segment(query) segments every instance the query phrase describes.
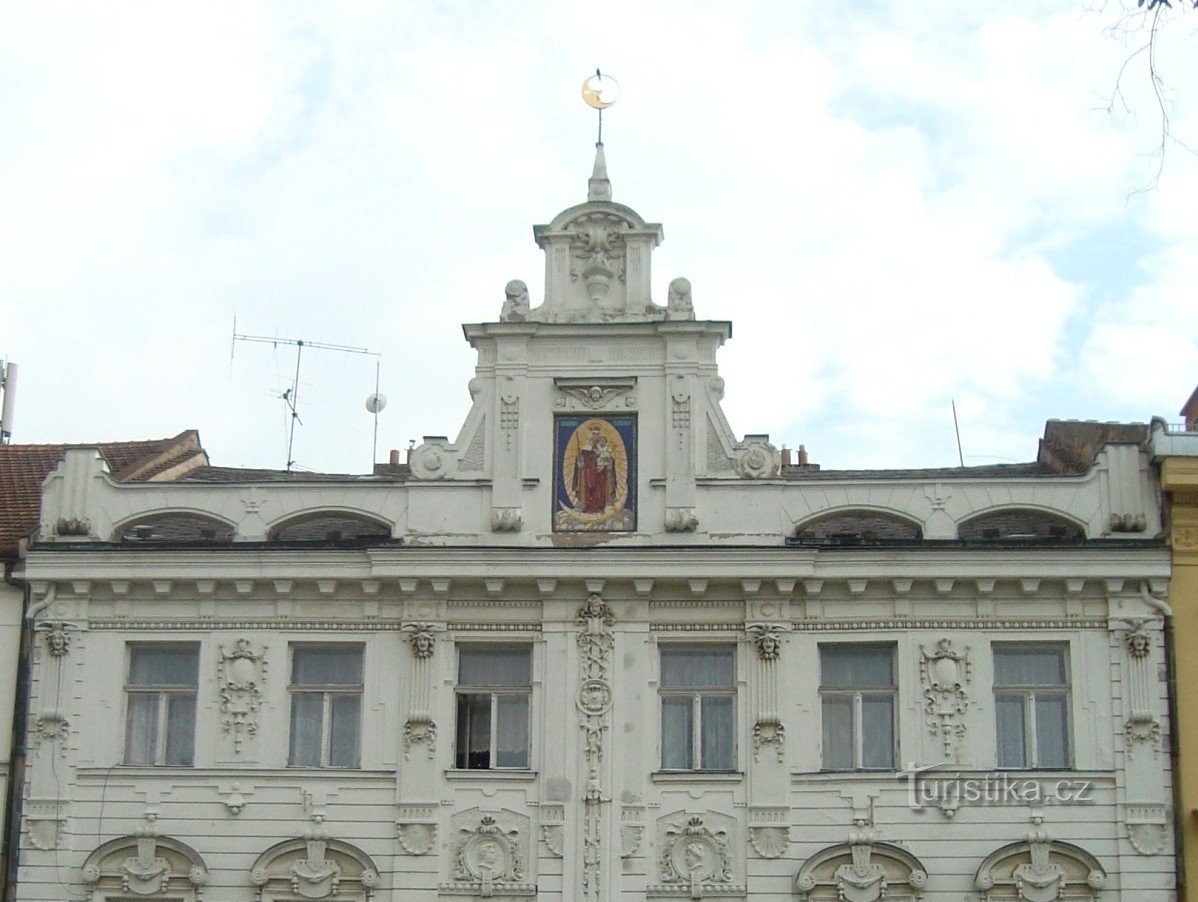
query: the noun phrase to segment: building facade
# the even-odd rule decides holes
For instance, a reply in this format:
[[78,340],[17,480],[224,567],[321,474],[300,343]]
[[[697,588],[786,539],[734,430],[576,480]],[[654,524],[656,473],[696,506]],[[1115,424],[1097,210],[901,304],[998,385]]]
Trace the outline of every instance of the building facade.
[[613,200],[600,147],[587,199],[533,232],[547,256],[544,303],[532,309],[525,282],[508,282],[498,321],[464,327],[478,355],[469,414],[456,440],[435,436],[367,478],[201,468],[169,483],[117,482],[97,452],[73,448],[45,482],[39,534],[25,558],[35,623],[19,900],[243,902],[409,900],[849,899],[1172,899],[1175,888],[1162,617],[1170,567],[1144,428],[1051,423],[1036,462],[998,467],[852,472],[792,462],[763,435],[735,436],[723,414],[716,353],[732,332],[728,322],[695,319],[689,281],[674,279],[665,306],[650,300],[650,261],[663,230]]
[[1191,651],[1198,642],[1198,389],[1180,411],[1184,422],[1172,426],[1160,420],[1153,420],[1151,449],[1159,470],[1161,487],[1167,503],[1167,532],[1173,560],[1170,596],[1172,610],[1173,682],[1177,723],[1174,744],[1179,855],[1179,873],[1183,878],[1181,898],[1198,898],[1193,887],[1198,868],[1198,707],[1185,689],[1198,685],[1198,660]]

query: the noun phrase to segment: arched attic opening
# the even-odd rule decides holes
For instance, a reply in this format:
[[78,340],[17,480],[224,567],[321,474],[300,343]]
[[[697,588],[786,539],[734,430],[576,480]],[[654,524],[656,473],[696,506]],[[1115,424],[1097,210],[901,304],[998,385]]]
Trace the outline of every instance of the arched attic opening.
[[284,544],[367,543],[371,544],[389,541],[392,534],[392,524],[357,512],[332,510],[306,512],[289,518],[273,526],[268,533],[268,541]]
[[114,530],[113,541],[125,544],[226,543],[234,539],[235,525],[211,515],[187,511],[157,511],[143,514],[128,520]]
[[1077,543],[1085,541],[1086,534],[1083,526],[1058,514],[1032,508],[1011,507],[982,512],[962,522],[958,528],[958,536],[963,542],[971,543],[1013,542],[1018,543]]
[[913,544],[923,540],[922,523],[892,513],[865,509],[843,509],[820,514],[795,526],[793,543],[803,545],[841,546]]

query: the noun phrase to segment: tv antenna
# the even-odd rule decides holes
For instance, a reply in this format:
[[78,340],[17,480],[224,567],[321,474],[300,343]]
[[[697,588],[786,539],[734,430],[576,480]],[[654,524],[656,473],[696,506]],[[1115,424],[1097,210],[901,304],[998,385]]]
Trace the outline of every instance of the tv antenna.
[[[295,429],[297,423],[302,425],[298,410],[300,375],[303,352],[305,349],[337,351],[344,353],[381,357],[381,352],[372,351],[367,348],[299,339],[244,334],[236,332],[236,317],[234,317],[231,353],[231,360],[238,341],[270,344],[276,348],[282,344],[296,347],[295,371],[291,387],[283,392],[282,397],[290,413],[288,436],[286,472],[291,473],[295,464],[293,453]],[[377,389],[378,370],[376,365],[376,391]]]

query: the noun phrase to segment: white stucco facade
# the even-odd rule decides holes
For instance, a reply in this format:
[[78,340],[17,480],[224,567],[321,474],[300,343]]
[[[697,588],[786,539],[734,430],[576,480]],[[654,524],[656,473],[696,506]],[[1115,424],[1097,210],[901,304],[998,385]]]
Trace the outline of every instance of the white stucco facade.
[[[787,464],[765,436],[736,437],[723,415],[716,355],[731,325],[693,318],[689,283],[676,279],[664,307],[648,298],[651,254],[663,233],[611,197],[601,168],[587,200],[535,231],[547,254],[545,302],[531,310],[524,283],[510,282],[500,321],[464,327],[479,361],[468,387],[474,404],[456,439],[427,438],[408,461],[362,478],[214,473],[179,483],[117,484],[96,453],[73,449],[45,484],[41,533],[26,557],[39,633],[34,650],[19,900],[289,900],[652,899],[1171,899],[1174,880],[1162,602],[1170,568],[1148,456],[1136,443],[1106,444],[1086,473],[1058,474],[1029,467],[835,474]],[[316,517],[375,525],[375,535],[315,537],[288,528]],[[162,540],[153,525],[186,514],[212,531]],[[163,683],[138,677],[141,666],[177,674]],[[310,682],[304,668],[328,665],[329,678]],[[968,529],[993,515],[1010,528]],[[882,676],[861,677],[867,658]]]

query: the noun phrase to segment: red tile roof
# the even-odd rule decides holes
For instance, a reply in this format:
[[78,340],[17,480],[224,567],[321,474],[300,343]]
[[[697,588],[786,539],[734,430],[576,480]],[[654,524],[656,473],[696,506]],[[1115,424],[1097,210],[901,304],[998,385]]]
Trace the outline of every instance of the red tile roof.
[[64,457],[67,450],[75,448],[98,448],[115,479],[129,482],[162,481],[181,477],[209,462],[195,430],[187,430],[172,438],[129,442],[62,444],[18,444],[0,445],[0,560],[15,560],[19,540],[32,534],[38,526],[42,483]]

